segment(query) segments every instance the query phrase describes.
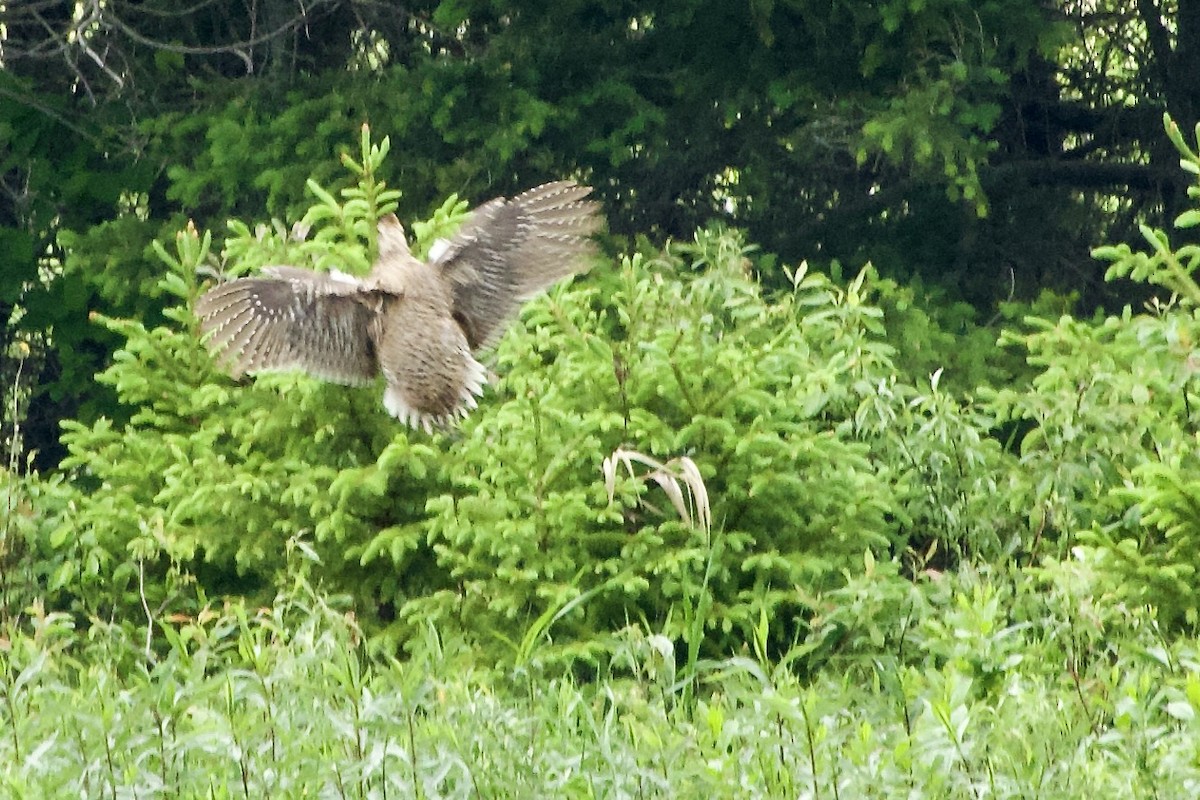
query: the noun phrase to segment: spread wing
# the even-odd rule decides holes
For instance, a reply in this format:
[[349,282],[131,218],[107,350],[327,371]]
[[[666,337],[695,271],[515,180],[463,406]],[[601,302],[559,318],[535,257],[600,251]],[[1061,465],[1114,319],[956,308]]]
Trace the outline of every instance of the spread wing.
[[197,300],[195,310],[213,356],[236,377],[248,373],[297,368],[322,379],[345,384],[363,384],[371,381],[379,371],[369,328],[375,315],[371,304],[372,296],[357,279],[338,274],[330,275],[284,266],[265,268],[260,276],[236,279],[218,285]]
[[511,199],[497,198],[477,208],[431,264],[449,279],[456,318],[463,327],[473,350],[493,341],[523,301],[559,280],[587,268],[595,247],[589,238],[601,225],[597,202],[584,200],[592,188],[569,181],[561,181],[540,185]]

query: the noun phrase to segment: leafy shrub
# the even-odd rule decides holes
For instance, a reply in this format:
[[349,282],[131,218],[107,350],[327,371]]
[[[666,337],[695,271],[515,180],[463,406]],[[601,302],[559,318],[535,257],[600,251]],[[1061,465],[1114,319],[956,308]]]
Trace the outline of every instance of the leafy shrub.
[[[467,632],[499,658],[522,660],[533,651],[595,661],[630,619],[644,619],[710,653],[730,652],[768,615],[773,621],[771,647],[782,653],[808,629],[815,595],[843,585],[864,570],[864,553],[905,554],[910,568],[1010,553],[1019,537],[1021,519],[994,498],[1013,482],[1013,461],[990,435],[998,420],[981,405],[940,388],[940,370],[915,382],[898,372],[869,267],[842,287],[800,265],[785,292],[766,292],[755,270],[775,264],[729,230],[710,227],[660,253],[646,248],[532,303],[490,358],[498,377],[481,407],[456,431],[426,435],[397,427],[379,408],[377,393],[326,385],[295,375],[263,376],[238,388],[216,372],[199,344],[188,307],[201,290],[197,277],[222,264],[241,271],[276,262],[364,271],[372,259],[375,218],[393,209],[397,195],[377,177],[388,148],[372,145],[364,128],[360,158],[346,160],[358,183],[335,196],[311,182],[317,200],[297,226],[233,223],[219,252],[208,234],[189,228],[157,253],[167,266],[159,291],[173,300],[165,325],[101,318],[124,341],[113,366],[99,377],[133,413],[128,423],[69,423],[64,436],[73,488],[46,546],[59,554],[51,585],[99,617],[171,607],[194,577],[206,592],[268,597],[279,582],[288,547],[307,547],[322,563],[324,581],[355,598],[369,632],[397,646],[430,623]],[[711,528],[676,519],[642,476],[603,476],[601,463],[621,448],[663,463],[686,456],[710,498]],[[453,196],[428,222],[413,224],[418,252],[456,227],[466,207]]]
[[[1118,597],[1137,604],[1154,603],[1164,623],[1194,622],[1197,598],[1193,586],[1200,535],[1195,486],[1188,476],[1196,463],[1194,451],[1200,415],[1192,384],[1200,326],[1200,291],[1191,275],[1199,262],[1194,245],[1172,250],[1165,232],[1142,228],[1152,251],[1138,254],[1126,245],[1097,248],[1095,256],[1111,263],[1108,279],[1127,277],[1170,289],[1172,298],[1152,300],[1147,313],[1135,314],[1127,307],[1121,315],[1086,321],[1063,315],[1058,321],[1029,319],[1030,334],[1005,336],[1004,342],[1019,345],[1038,372],[1028,389],[1007,388],[987,393],[989,407],[998,418],[1021,428],[1019,477],[1007,494],[1013,509],[1024,508],[1035,535],[1030,550],[1062,558],[1076,542],[1096,548],[1107,578],[1099,584],[1116,588]],[[1200,158],[1186,145],[1178,128],[1167,119],[1168,134],[1183,156],[1182,165],[1191,173],[1200,173]],[[1184,228],[1200,222],[1200,211],[1186,211],[1175,223]],[[1200,200],[1200,187],[1192,186],[1189,195]]]
[[[344,393],[290,376],[273,376],[236,393],[219,379],[200,345],[188,305],[198,296],[197,269],[212,263],[211,236],[189,228],[178,235],[172,254],[159,245],[159,254],[168,267],[159,289],[177,303],[165,312],[174,325],[150,327],[134,320],[101,319],[126,342],[99,380],[113,387],[123,403],[136,409],[127,425],[117,425],[103,418],[94,424],[66,423],[63,440],[71,453],[63,465],[73,471],[77,495],[62,517],[50,544],[69,553],[51,586],[68,589],[95,613],[106,606],[139,607],[147,595],[152,606],[165,601],[166,581],[156,580],[173,568],[197,564],[210,589],[250,593],[268,586],[282,564],[284,541],[317,533],[336,508],[329,486],[339,470],[374,460],[391,428],[369,410],[373,404],[364,394]],[[364,145],[364,192],[348,191],[343,205],[328,198],[312,210],[312,222],[337,217],[303,242],[278,225],[255,231],[236,223],[222,256],[259,264],[266,262],[322,263],[336,247],[339,263],[349,269],[368,264],[366,235],[374,236],[374,219],[395,200],[372,177],[370,160],[380,161],[385,151]],[[315,445],[326,458],[309,459]],[[343,562],[330,558],[333,569]]]
[[1075,543],[1077,532],[1121,520],[1125,505],[1112,494],[1142,464],[1177,446],[1189,423],[1182,396],[1177,390],[1181,354],[1177,343],[1179,319],[1131,314],[1128,310],[1120,317],[1111,317],[1095,323],[1065,316],[1056,321],[1029,319],[1033,333],[1006,336],[1004,341],[1021,345],[1030,363],[1040,369],[1029,388],[1003,388],[984,395],[997,418],[1024,431],[1020,444],[1021,477],[1009,497],[1015,508],[1023,508],[1038,539],[1029,545],[1036,553],[1045,544],[1051,554],[1061,555]]

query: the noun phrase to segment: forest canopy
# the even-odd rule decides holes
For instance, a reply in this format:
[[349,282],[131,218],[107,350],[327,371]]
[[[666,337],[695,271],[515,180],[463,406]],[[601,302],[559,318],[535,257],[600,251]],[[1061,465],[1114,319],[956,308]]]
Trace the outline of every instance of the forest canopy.
[[1184,187],[1160,124],[1165,110],[1186,130],[1198,116],[1200,11],[1193,2],[894,0],[887,2],[562,2],[501,7],[489,2],[394,3],[347,0],[177,3],[167,1],[36,2],[8,3],[0,12],[0,248],[4,254],[0,302],[6,377],[14,375],[10,345],[23,340],[36,352],[24,369],[38,373],[25,433],[45,466],[56,462],[58,421],[120,412],[90,376],[108,362],[116,342],[86,312],[153,318],[163,307],[153,288],[159,269],[147,243],[188,219],[219,230],[230,217],[264,220],[294,216],[309,203],[304,181],[333,179],[364,121],[395,146],[384,177],[403,191],[401,217],[423,216],[450,194],[477,199],[513,193],[545,180],[573,175],[596,186],[614,235],[686,238],[707,221],[722,219],[780,258],[855,271],[869,261],[885,275],[918,279],[991,315],[998,301],[1033,298],[1044,288],[1078,295],[1088,308],[1142,296],[1106,283],[1087,252],[1102,241],[1132,241],[1139,220],[1161,225],[1182,208]]

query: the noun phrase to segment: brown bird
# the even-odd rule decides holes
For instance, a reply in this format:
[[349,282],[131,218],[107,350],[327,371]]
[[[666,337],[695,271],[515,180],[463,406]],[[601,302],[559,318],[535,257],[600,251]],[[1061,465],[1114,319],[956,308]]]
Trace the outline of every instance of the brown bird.
[[487,375],[472,353],[495,341],[522,302],[564,277],[586,270],[595,247],[589,237],[601,226],[597,203],[584,199],[592,190],[570,180],[541,185],[511,199],[497,198],[475,209],[452,239],[436,243],[426,263],[411,255],[401,223],[391,214],[378,223],[378,257],[367,277],[357,278],[335,271],[327,274],[289,266],[266,267],[259,276],[236,279],[219,284],[197,300],[195,311],[211,352],[236,378],[248,373],[297,368],[323,380],[352,385],[369,384],[381,372],[387,382],[382,402],[390,414],[414,427],[446,426],[475,407]]

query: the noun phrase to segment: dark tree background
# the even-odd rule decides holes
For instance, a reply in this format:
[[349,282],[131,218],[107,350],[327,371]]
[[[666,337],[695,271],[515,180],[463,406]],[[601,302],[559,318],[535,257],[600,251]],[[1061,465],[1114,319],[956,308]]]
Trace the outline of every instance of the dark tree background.
[[870,4],[845,0],[692,0],[494,3],[483,0],[396,3],[371,0],[52,1],[22,0],[0,10],[0,320],[3,386],[13,386],[18,365],[34,387],[24,422],[26,442],[46,468],[56,464],[59,420],[123,415],[111,395],[90,380],[111,355],[113,339],[88,319],[88,311],[153,319],[160,309],[152,287],[161,269],[147,243],[185,222],[221,230],[227,217],[290,217],[305,205],[304,180],[339,177],[338,151],[353,148],[362,121],[393,140],[388,182],[404,190],[401,212],[422,216],[451,191],[476,200],[574,174],[596,186],[615,234],[690,238],[695,227],[715,217],[747,229],[750,239],[790,260],[858,265],[869,259],[889,275],[912,277],[985,310],[1010,296],[1031,297],[1044,287],[1078,292],[1085,305],[1123,303],[1088,254],[1092,245],[1132,238],[1137,221],[1168,221],[1184,199],[1175,154],[1161,131],[1164,110],[1189,131],[1200,108],[1200,0],[886,0]]

